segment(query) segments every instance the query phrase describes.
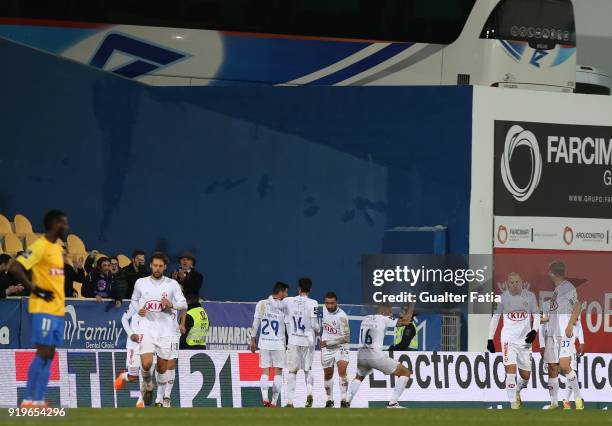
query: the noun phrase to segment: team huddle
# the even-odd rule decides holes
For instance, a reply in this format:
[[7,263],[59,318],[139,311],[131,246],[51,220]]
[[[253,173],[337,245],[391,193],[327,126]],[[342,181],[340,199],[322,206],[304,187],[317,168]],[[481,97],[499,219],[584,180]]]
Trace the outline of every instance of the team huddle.
[[571,409],[571,396],[575,396],[575,406],[578,411],[584,409],[584,401],[581,395],[576,374],[577,360],[575,341],[578,337],[580,344],[580,356],[584,351],[584,339],[580,319],[580,305],[575,288],[565,277],[565,265],[560,262],[553,262],[549,267],[549,274],[555,286],[551,299],[544,303],[540,312],[534,293],[524,289],[520,275],[510,272],[507,282],[507,289],[502,295],[496,312],[490,321],[488,347],[490,352],[496,352],[493,340],[499,320],[503,315],[503,326],[501,334],[503,361],[506,371],[506,390],[512,409],[520,409],[522,404],[520,392],[527,387],[531,372],[532,358],[532,344],[539,330],[539,341],[544,361],[548,367],[548,388],[551,402],[543,408],[548,410],[558,408],[559,370],[565,376],[567,383],[567,394],[563,401],[563,409]]
[[[282,369],[288,368],[286,407],[293,407],[297,372],[304,370],[307,393],[305,407],[313,407],[313,378],[311,368],[315,351],[316,337],[320,332],[321,361],[324,371],[324,385],[327,397],[326,408],[334,407],[333,392],[334,383],[333,379],[334,367],[338,368],[341,396],[340,407],[348,408],[361,383],[374,369],[397,377],[395,389],[388,405],[389,408],[401,408],[398,401],[405,388],[411,372],[402,364],[387,356],[383,351],[383,341],[387,328],[411,324],[412,308],[398,319],[390,319],[391,310],[390,306],[379,306],[377,314],[365,316],[360,328],[357,374],[349,386],[346,374],[349,358],[350,335],[348,318],[344,311],[338,307],[336,294],[329,292],[325,295],[325,305],[319,324],[317,311],[319,303],[308,297],[313,283],[307,278],[301,278],[298,284],[299,295],[295,297],[288,297],[288,285],[281,282],[275,284],[271,295],[257,304],[252,327],[251,352],[257,351],[257,335],[259,339],[261,377],[260,382],[263,406],[276,407],[283,383]],[[269,372],[271,368],[275,369],[271,399],[269,395]]]

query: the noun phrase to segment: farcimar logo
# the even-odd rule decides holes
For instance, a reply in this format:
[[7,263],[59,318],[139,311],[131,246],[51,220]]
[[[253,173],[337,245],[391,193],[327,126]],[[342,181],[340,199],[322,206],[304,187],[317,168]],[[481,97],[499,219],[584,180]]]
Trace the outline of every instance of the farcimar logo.
[[564,229],[563,235],[563,239],[566,244],[570,246],[573,241],[574,237],[573,229],[569,226],[566,226]]
[[[505,140],[504,150],[501,157],[500,167],[502,179],[506,188],[513,197],[518,201],[523,202],[529,199],[540,182],[542,170],[542,160],[537,140],[534,134],[518,125],[513,125],[507,133]],[[524,187],[520,187],[515,181],[510,168],[510,164],[513,154],[517,148],[523,146],[529,147],[531,156],[530,177],[528,182]]]

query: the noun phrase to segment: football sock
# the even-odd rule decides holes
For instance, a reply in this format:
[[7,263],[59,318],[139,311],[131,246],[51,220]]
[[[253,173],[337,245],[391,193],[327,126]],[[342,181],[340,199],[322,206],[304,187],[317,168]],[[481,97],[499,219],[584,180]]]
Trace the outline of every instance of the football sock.
[[167,378],[166,385],[164,391],[164,397],[166,398],[170,398],[175,378],[175,369],[170,370],[169,368],[166,373],[166,380]]
[[572,371],[568,374],[566,374],[566,378],[567,380],[566,384],[567,388],[570,388],[572,392],[573,391],[575,398],[581,398],[581,395],[578,382],[578,379],[575,372]]
[[400,377],[396,379],[396,383],[392,398],[389,402],[390,405],[397,404],[398,400],[404,391],[406,387],[406,385],[408,381],[408,377],[404,376],[400,376]]
[[293,404],[294,397],[296,384],[296,373],[291,373],[291,371],[288,375],[287,380],[287,403],[289,404]]
[[340,383],[341,397],[342,400],[346,400],[347,398],[347,394],[349,383],[348,384],[348,379],[345,375],[345,377],[340,377],[339,382]]
[[514,404],[516,399],[516,374],[508,374],[507,373],[505,385],[506,383],[506,389],[508,400],[509,400],[510,404]]
[[550,395],[551,401],[551,405],[555,405],[554,406],[558,405],[558,396],[559,384],[558,377],[552,378],[549,377],[548,382],[548,387]]
[[34,392],[35,387],[44,364],[44,360],[40,356],[36,355],[32,361],[29,368],[28,373],[28,378],[25,396],[24,400],[32,400]]
[[350,386],[347,401],[350,403],[354,397],[358,390],[361,384],[361,380],[355,379],[351,382]]
[[314,383],[314,376],[311,370],[305,372],[305,378],[307,393],[307,395],[312,395],[313,391]]
[[275,405],[277,405],[277,400],[280,393],[281,393],[283,380],[282,373],[280,374],[275,375],[273,382],[273,388],[272,399],[271,403]]
[[35,383],[33,390],[33,401],[44,401],[45,394],[47,389],[51,369],[52,359],[43,360],[39,373],[37,381]]

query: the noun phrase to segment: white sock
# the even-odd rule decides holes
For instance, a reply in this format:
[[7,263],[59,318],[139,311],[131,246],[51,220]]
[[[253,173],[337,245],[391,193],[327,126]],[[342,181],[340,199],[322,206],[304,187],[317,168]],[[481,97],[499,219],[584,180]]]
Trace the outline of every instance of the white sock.
[[277,374],[274,376],[273,385],[272,401],[270,401],[272,404],[277,405],[277,402],[279,394],[281,393],[283,380],[282,373],[281,374]]
[[551,405],[555,405],[554,406],[558,405],[558,399],[559,381],[558,377],[552,378],[549,377],[548,382],[548,387],[550,395],[551,401]]
[[348,387],[349,386],[348,379],[346,376],[339,378],[339,381],[341,393],[341,400],[346,401],[347,397]]
[[161,403],[163,400],[164,395],[164,391],[166,384],[167,380],[166,377],[166,373],[160,373],[156,371],[157,391],[155,403]]
[[152,377],[151,370],[146,370],[142,369],[141,371],[141,375],[143,379],[143,381],[146,385],[147,389],[152,389]]
[[269,385],[269,376],[266,374],[262,374],[260,378],[260,387],[263,401],[268,401],[269,399],[268,393]]
[[347,401],[350,403],[356,394],[361,384],[361,381],[357,379],[354,379],[351,383],[349,388],[348,397]]
[[517,377],[517,393],[521,394],[520,393],[523,389],[527,388],[528,384],[528,380],[524,379],[519,374]]
[[293,404],[294,397],[296,384],[296,373],[291,373],[291,371],[288,375],[287,380],[287,404]]
[[170,369],[166,371],[166,383],[164,391],[164,397],[166,398],[170,398],[171,396],[171,392],[174,384],[175,376],[175,369],[170,370]]
[[127,372],[123,372],[121,375],[121,377],[124,382],[128,382],[129,381],[128,374]]
[[404,391],[406,387],[406,385],[408,381],[408,377],[404,376],[401,376],[396,379],[396,383],[392,398],[389,402],[390,405],[397,404],[398,400]]
[[[566,374],[566,387],[572,391],[573,391],[575,398],[581,398],[581,395],[578,382],[578,379],[575,372],[573,371],[572,371],[568,374]],[[569,396],[568,399],[569,401]]]
[[328,380],[324,380],[324,388],[327,396],[327,400],[329,401],[333,400],[333,389],[334,385],[333,376],[332,379]]
[[566,385],[566,397],[564,399],[568,401],[571,401],[572,395],[573,393],[571,388],[567,382]]
[[305,378],[307,393],[307,395],[312,395],[313,391],[314,383],[314,376],[311,370],[305,372]]
[[506,377],[506,390],[508,399],[510,403],[510,404],[514,404],[516,399],[516,374],[507,374]]

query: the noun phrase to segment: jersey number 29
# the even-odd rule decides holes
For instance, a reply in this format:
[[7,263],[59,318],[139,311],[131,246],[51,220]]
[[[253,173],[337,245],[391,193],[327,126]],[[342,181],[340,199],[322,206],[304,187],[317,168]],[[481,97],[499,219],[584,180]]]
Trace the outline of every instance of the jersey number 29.
[[262,319],[262,324],[261,333],[262,335],[266,335],[270,334],[270,332],[267,327],[271,327],[274,332],[275,335],[278,335],[279,327],[279,322],[275,320],[270,321],[267,319]]

